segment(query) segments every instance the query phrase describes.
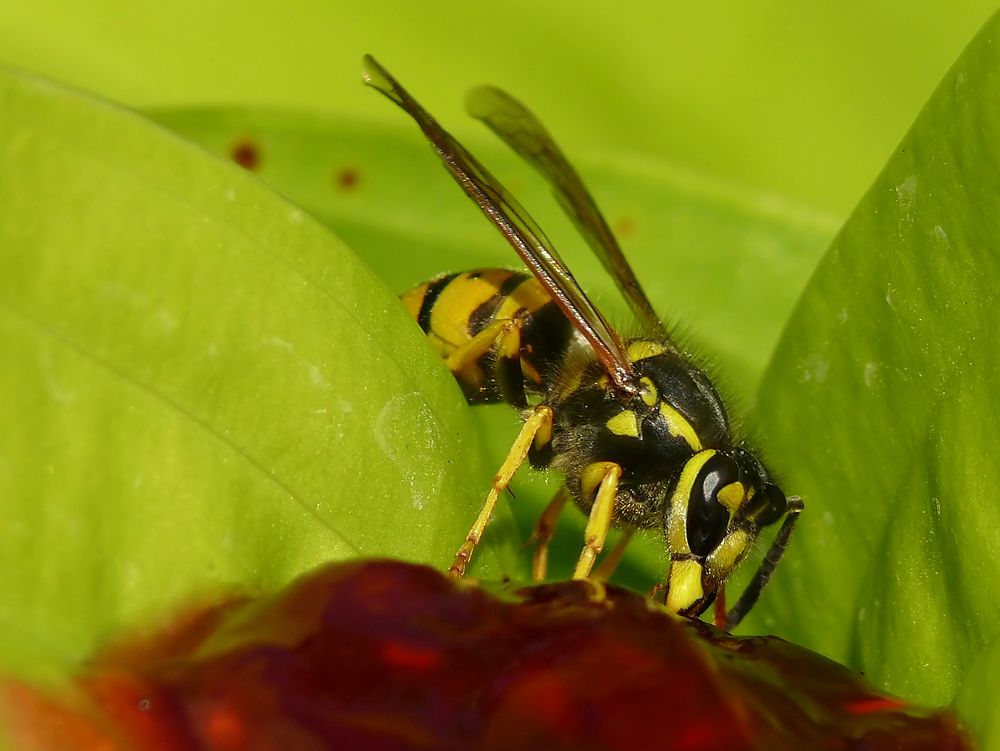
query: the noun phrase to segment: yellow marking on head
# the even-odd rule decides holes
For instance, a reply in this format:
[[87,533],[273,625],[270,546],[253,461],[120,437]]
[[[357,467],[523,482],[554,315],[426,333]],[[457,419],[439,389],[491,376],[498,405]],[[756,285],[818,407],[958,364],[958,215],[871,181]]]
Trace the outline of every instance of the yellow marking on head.
[[580,580],[590,587],[590,592],[588,595],[588,601],[599,604],[604,603],[607,599],[607,590],[606,585],[602,581],[588,577]]
[[682,437],[693,451],[701,451],[703,447],[699,437],[687,419],[677,410],[666,402],[661,402],[660,407],[660,412],[667,423],[668,432],[675,437]]
[[640,397],[645,405],[649,407],[655,406],[659,400],[658,392],[654,384],[649,378],[645,376],[639,379]]
[[670,500],[671,508],[667,534],[667,542],[671,553],[690,553],[686,531],[686,515],[688,503],[697,476],[706,462],[716,454],[715,450],[709,449],[696,454],[685,463]]
[[628,356],[633,363],[645,359],[664,353],[668,350],[664,345],[656,341],[644,340],[637,340],[627,345],[627,352]]
[[724,581],[739,564],[750,550],[754,538],[744,529],[736,529],[728,534],[710,555],[708,565],[713,577],[719,581]]
[[600,375],[596,382],[597,386],[601,389],[607,389],[610,384],[610,380],[609,376],[605,375]]
[[718,491],[716,496],[720,503],[732,514],[736,514],[740,507],[744,501],[746,494],[745,488],[741,482],[737,481],[725,486]]
[[636,413],[631,410],[624,410],[607,420],[605,424],[609,431],[616,435],[638,438],[640,434],[639,422]]
[[668,577],[668,591],[666,601],[666,609],[673,613],[678,613],[689,608],[705,596],[702,581],[702,566],[696,561],[687,559],[683,560],[672,561]]

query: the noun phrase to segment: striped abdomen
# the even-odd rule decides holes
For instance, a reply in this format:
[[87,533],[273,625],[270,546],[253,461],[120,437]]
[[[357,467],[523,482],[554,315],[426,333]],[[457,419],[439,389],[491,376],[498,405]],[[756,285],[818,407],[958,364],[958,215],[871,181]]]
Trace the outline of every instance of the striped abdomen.
[[437,351],[444,357],[471,404],[502,402],[524,407],[529,393],[545,393],[574,336],[572,326],[537,280],[528,273],[501,269],[481,269],[439,277],[420,285],[400,297]]

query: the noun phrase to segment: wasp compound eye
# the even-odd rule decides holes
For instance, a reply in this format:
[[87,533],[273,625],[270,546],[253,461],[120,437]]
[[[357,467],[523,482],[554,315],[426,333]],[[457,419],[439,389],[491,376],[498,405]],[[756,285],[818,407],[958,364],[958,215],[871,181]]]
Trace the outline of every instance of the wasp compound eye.
[[785,495],[776,485],[769,483],[764,486],[761,494],[763,498],[763,507],[757,519],[759,526],[768,526],[778,521],[786,512],[788,507],[788,503]]
[[718,546],[725,536],[730,521],[730,511],[720,498],[720,493],[724,493],[739,483],[739,468],[729,456],[717,453],[705,463],[692,486],[689,497],[686,518],[686,529],[689,548],[696,556],[707,556]]

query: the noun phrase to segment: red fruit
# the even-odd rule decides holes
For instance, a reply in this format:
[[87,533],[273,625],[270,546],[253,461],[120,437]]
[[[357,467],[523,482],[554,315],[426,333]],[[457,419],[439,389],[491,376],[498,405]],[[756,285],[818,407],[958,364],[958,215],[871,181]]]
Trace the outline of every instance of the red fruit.
[[263,749],[387,751],[425,749],[504,751],[531,749],[589,751],[804,749],[971,749],[949,714],[919,709],[875,691],[858,675],[815,654],[775,638],[735,638],[703,623],[672,618],[637,594],[611,586],[572,582],[521,589],[505,600],[428,568],[387,561],[334,564],[304,577],[276,596],[224,604],[204,611],[158,637],[111,650],[75,681],[72,697],[55,701],[17,684],[7,684],[4,699],[22,748],[153,749],[157,751]]

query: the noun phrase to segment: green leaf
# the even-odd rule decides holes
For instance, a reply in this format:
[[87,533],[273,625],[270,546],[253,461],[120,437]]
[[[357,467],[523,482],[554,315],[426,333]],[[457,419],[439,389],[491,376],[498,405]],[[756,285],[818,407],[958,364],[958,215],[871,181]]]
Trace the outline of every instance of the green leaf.
[[987,648],[980,652],[961,677],[961,686],[953,701],[953,705],[969,728],[974,729],[983,749],[990,751],[1000,748],[1000,695],[997,691],[997,675],[1000,675],[1000,640],[993,639]]
[[[8,669],[32,669],[42,653],[66,662],[80,658],[122,623],[144,622],[190,598],[229,587],[274,588],[319,562],[359,555],[394,555],[445,566],[468,526],[467,516],[453,510],[475,506],[483,473],[461,395],[392,295],[346,248],[310,217],[231,164],[222,163],[134,114],[26,76],[0,71],[0,336],[3,342],[0,397],[0,659]],[[484,573],[500,575],[494,556],[508,554],[513,537],[491,534],[492,554],[484,553]]]
[[797,308],[761,387],[760,420],[772,426],[771,450],[791,459],[786,487],[805,496],[807,507],[787,561],[767,596],[774,621],[788,624],[791,638],[866,672],[876,683],[902,695],[930,704],[948,702],[962,689],[960,707],[967,717],[987,715],[997,693],[996,673],[975,692],[962,690],[965,677],[986,654],[995,654],[1000,633],[994,596],[1000,585],[1000,482],[996,428],[1000,414],[1000,349],[996,346],[1000,297],[1000,75],[999,17],[992,19],[951,70],[829,250]]

